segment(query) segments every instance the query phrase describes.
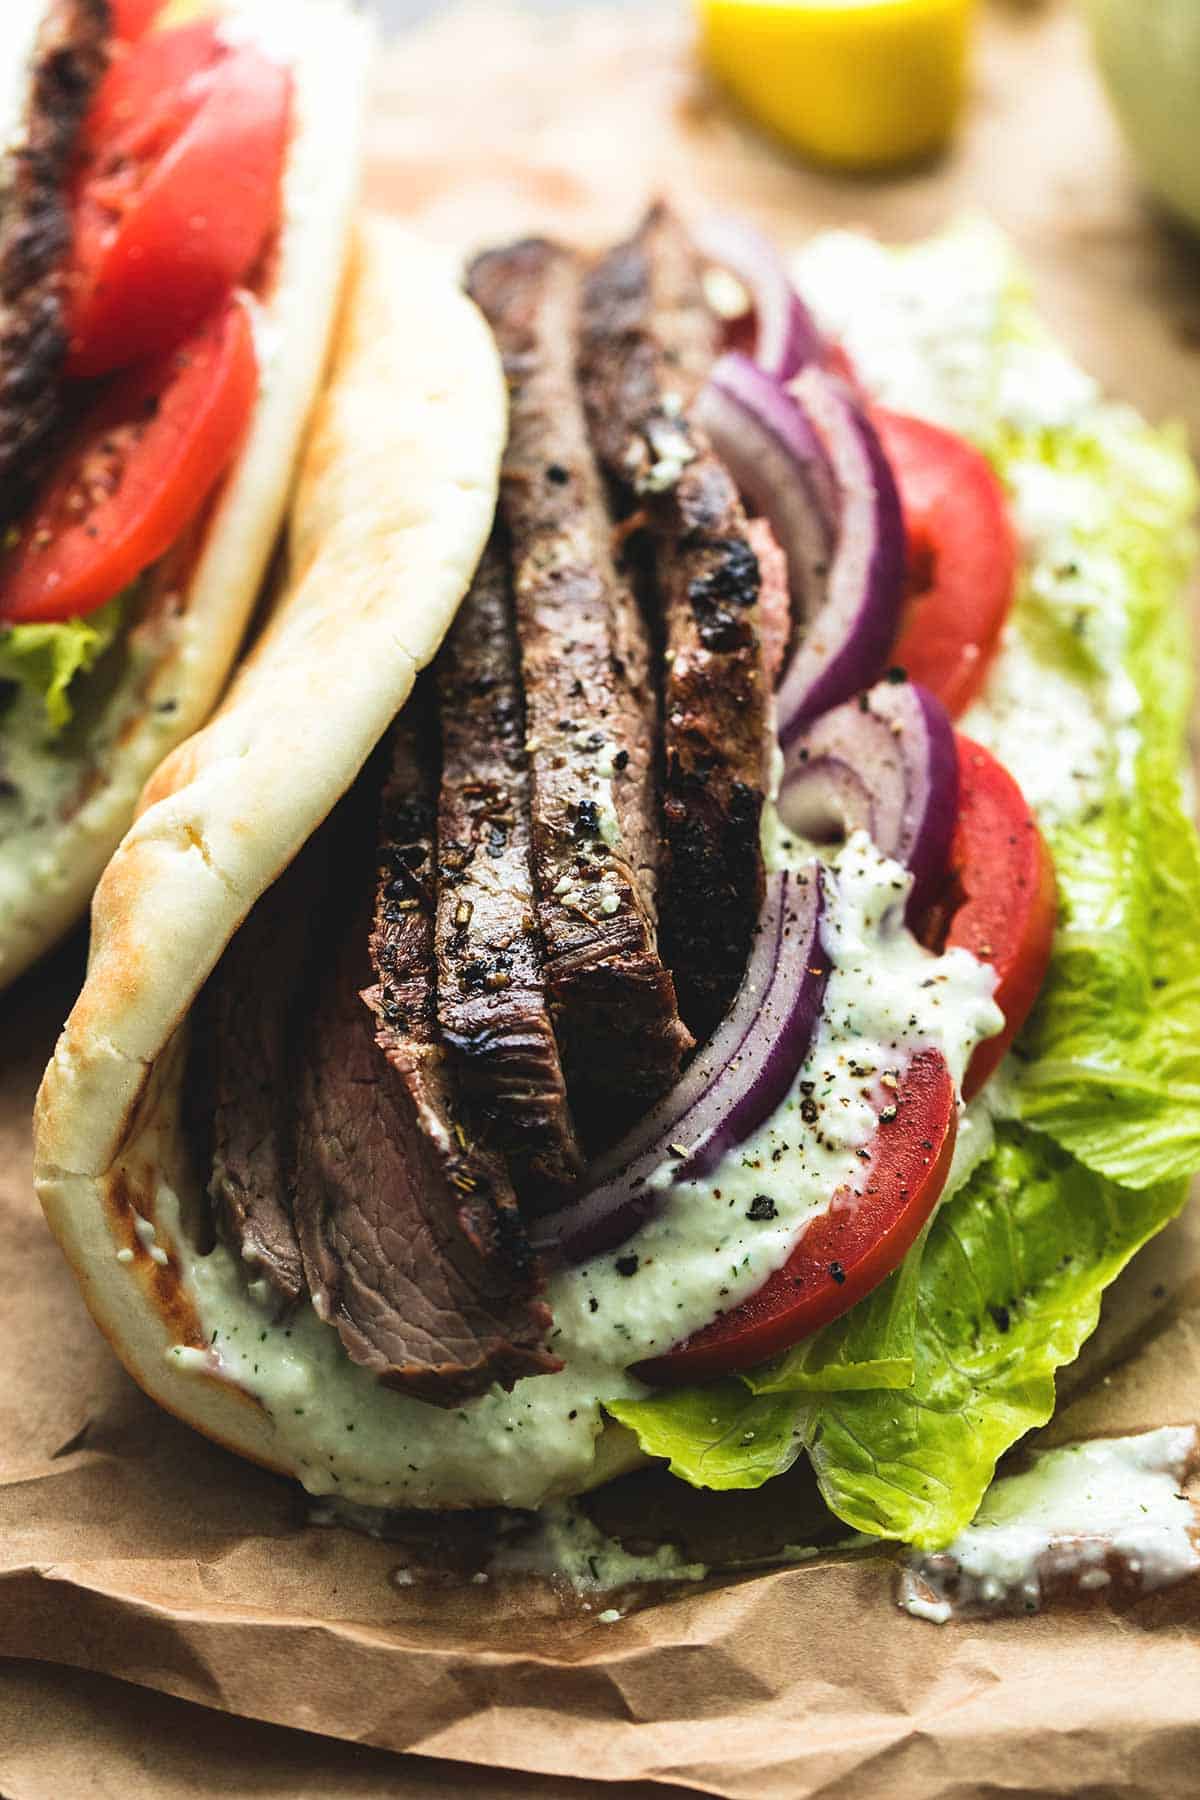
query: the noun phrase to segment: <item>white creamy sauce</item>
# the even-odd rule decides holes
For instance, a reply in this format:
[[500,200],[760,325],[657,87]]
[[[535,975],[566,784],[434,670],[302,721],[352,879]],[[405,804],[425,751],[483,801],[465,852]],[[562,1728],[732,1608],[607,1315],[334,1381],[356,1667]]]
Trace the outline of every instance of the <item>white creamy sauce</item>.
[[[858,1155],[877,1125],[868,1096],[877,1077],[922,1047],[940,1047],[958,1081],[976,1041],[997,1029],[1001,1018],[991,999],[994,973],[959,949],[936,958],[919,946],[901,924],[908,876],[859,834],[832,861],[822,935],[833,964],[823,1018],[795,1088],[779,1110],[707,1179],[674,1185],[669,1162],[657,1179],[663,1210],[615,1253],[551,1277],[544,1295],[555,1319],[548,1345],[565,1361],[562,1373],[520,1381],[510,1395],[497,1390],[454,1410],[437,1409],[387,1391],[345,1357],[336,1334],[304,1308],[282,1326],[247,1291],[244,1270],[224,1247],[186,1259],[200,1314],[218,1333],[211,1348],[225,1377],[249,1388],[267,1407],[310,1492],[334,1492],[370,1504],[418,1504],[462,1499],[531,1508],[580,1484],[591,1465],[603,1400],[644,1393],[627,1365],[669,1346],[752,1293],[785,1261],[800,1229],[861,1175]],[[751,1202],[765,1192],[776,1204],[770,1221],[750,1220]],[[169,1217],[173,1196],[162,1191],[156,1216]]]
[[869,238],[848,232],[827,232],[808,243],[793,262],[797,284],[823,327],[844,342],[867,386],[890,406],[936,421],[973,439],[994,405],[995,370],[990,348],[998,328],[1002,302],[1009,280],[1009,257],[1002,238],[985,226],[932,240],[911,252],[898,253]]
[[157,1242],[157,1232],[155,1224],[135,1210],[133,1214],[134,1232],[140,1246],[158,1266],[166,1266],[169,1260],[167,1253]]
[[[688,1560],[674,1543],[662,1543],[641,1554],[626,1549],[619,1540],[604,1533],[577,1499],[548,1502],[531,1522],[503,1535],[490,1556],[489,1568],[496,1577],[531,1575],[565,1586],[579,1595],[605,1594],[655,1583],[700,1582],[714,1572],[794,1565],[816,1559],[822,1552],[814,1545],[784,1544],[757,1558],[731,1558],[714,1565]],[[857,1546],[853,1537],[836,1546],[841,1549]]]
[[913,1615],[939,1624],[978,1613],[1038,1611],[1046,1590],[1094,1592],[1108,1588],[1115,1578],[1134,1591],[1151,1592],[1200,1571],[1196,1514],[1181,1485],[1196,1465],[1197,1431],[1189,1426],[1162,1428],[1131,1437],[1094,1440],[1036,1454],[1031,1470],[995,1481],[972,1524],[941,1553],[911,1554],[901,1574],[900,1604]]
[[498,1576],[530,1575],[566,1585],[577,1594],[587,1595],[658,1582],[698,1582],[710,1573],[706,1564],[686,1560],[674,1544],[662,1544],[644,1555],[626,1551],[620,1542],[604,1533],[578,1502],[567,1500],[548,1503],[528,1529],[503,1537],[490,1557],[490,1570]]
[[961,720],[962,730],[1003,762],[1044,827],[1075,820],[1107,791],[1114,755],[1114,734],[1091,693],[1080,682],[1033,653],[1023,635],[1011,626],[1006,627],[998,654],[989,673],[985,696],[969,708]]

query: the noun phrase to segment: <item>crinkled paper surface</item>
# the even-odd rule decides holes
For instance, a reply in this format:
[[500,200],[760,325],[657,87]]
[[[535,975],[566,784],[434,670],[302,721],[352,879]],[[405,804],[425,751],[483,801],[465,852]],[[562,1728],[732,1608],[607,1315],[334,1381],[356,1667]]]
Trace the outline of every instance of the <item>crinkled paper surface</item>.
[[[94,1334],[30,1194],[28,1116],[37,1079],[81,971],[78,944],[30,976],[0,1007],[0,1658],[0,1795],[19,1800],[110,1794],[133,1800],[254,1792],[263,1796],[528,1796],[689,1791],[759,1800],[806,1795],[886,1800],[1008,1793],[1165,1797],[1194,1794],[1200,1741],[1200,1587],[1188,1584],[1114,1615],[1103,1607],[937,1630],[897,1612],[889,1561],[842,1551],[805,1565],[676,1591],[610,1625],[531,1587],[393,1585],[400,1547],[306,1524],[304,1502],[287,1483],[237,1463],[143,1401]],[[1185,412],[1200,441],[1200,258],[1143,212],[1066,5],[994,5],[986,15],[970,127],[948,164],[881,184],[835,182],[798,169],[743,133],[690,69],[678,16],[645,8],[590,13],[564,26],[488,8],[450,14],[394,50],[381,78],[370,197],[465,247],[535,229],[597,242],[626,230],[651,191],[752,212],[788,242],[832,223],[863,224],[895,239],[927,233],[969,205],[990,210],[1018,241],[1043,308],[1081,363],[1154,417]],[[1056,1438],[1200,1419],[1200,1254],[1186,1214],[1120,1283],[1050,1433]],[[742,1528],[747,1552],[812,1503],[800,1479]],[[662,1495],[637,1487],[609,1501],[610,1523],[663,1516]],[[699,1512],[687,1527],[700,1551],[726,1533],[725,1515]]]

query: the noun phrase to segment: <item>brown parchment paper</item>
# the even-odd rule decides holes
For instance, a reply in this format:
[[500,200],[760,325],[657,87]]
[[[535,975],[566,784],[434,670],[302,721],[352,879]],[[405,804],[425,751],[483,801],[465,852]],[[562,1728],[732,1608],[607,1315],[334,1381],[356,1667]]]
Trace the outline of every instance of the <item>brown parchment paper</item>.
[[[817,1795],[862,1800],[1008,1794],[1190,1796],[1200,1790],[1200,1587],[1188,1584],[1114,1614],[1102,1607],[936,1630],[897,1612],[889,1560],[837,1551],[815,1563],[676,1591],[608,1626],[533,1588],[393,1586],[398,1546],[307,1524],[304,1501],[289,1484],[239,1463],[156,1411],[127,1381],[89,1324],[30,1194],[28,1115],[37,1080],[81,975],[82,947],[75,942],[0,1003],[0,1660],[0,1795],[19,1800],[76,1796],[463,1794],[497,1797],[676,1791],[750,1797]],[[651,7],[597,10],[562,23],[490,6],[450,13],[392,47],[381,72],[370,198],[464,247],[532,228],[595,241],[624,232],[651,191],[752,212],[787,242],[829,223],[864,224],[896,239],[928,232],[965,207],[988,209],[1017,238],[1054,326],[1107,386],[1156,416],[1185,414],[1200,442],[1200,256],[1143,209],[1066,5],[993,6],[984,14],[971,115],[955,155],[938,167],[881,183],[838,181],[802,169],[742,129],[690,65],[684,15]],[[1058,1437],[1200,1419],[1200,1244],[1187,1216],[1140,1258],[1115,1292],[1051,1431]],[[668,1511],[653,1483],[627,1486],[606,1502],[608,1525],[661,1520]],[[805,1517],[813,1499],[798,1471],[753,1528],[766,1534]],[[725,1513],[688,1510],[681,1496],[667,1504],[701,1550],[728,1530]]]

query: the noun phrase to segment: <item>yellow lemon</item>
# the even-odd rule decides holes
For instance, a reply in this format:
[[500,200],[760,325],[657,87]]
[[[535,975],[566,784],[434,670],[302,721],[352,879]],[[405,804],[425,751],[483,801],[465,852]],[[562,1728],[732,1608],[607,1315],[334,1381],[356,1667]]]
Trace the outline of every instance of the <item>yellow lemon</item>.
[[950,135],[962,100],[972,0],[769,0],[697,0],[703,51],[709,66],[751,115],[804,154],[842,169],[872,169],[915,160],[940,148]]

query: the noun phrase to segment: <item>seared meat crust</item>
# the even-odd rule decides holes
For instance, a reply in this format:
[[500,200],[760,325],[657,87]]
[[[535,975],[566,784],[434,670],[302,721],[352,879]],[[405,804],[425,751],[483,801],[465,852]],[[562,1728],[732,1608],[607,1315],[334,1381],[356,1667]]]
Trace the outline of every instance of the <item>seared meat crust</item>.
[[505,541],[499,532],[489,545],[436,664],[442,763],[438,826],[436,937],[438,1024],[472,1110],[492,1144],[508,1153],[524,1203],[540,1210],[567,1196],[582,1172],[583,1160],[572,1121],[546,993],[532,872],[529,769]]
[[660,940],[677,985],[683,1017],[697,1037],[707,1037],[731,1004],[744,972],[764,892],[759,820],[766,791],[769,700],[759,627],[759,567],[736,486],[689,413],[716,350],[716,324],[704,301],[697,257],[680,223],[665,206],[654,207],[633,239],[604,257],[587,281],[583,312],[581,365],[590,426],[602,463],[649,524],[664,646],[663,695],[665,862],[660,900]]
[[16,520],[31,500],[64,418],[62,375],[67,349],[63,276],[70,248],[70,226],[66,195],[68,169],[77,145],[81,122],[107,65],[111,27],[109,0],[52,0],[34,50],[22,140],[6,154],[0,176],[0,529]]
[[418,700],[409,702],[393,728],[389,771],[384,785],[372,924],[365,909],[349,923],[320,987],[298,1085],[294,1210],[307,1281],[318,1312],[336,1327],[349,1356],[410,1397],[445,1406],[560,1365],[542,1346],[551,1318],[534,1295],[539,1281],[502,1159],[471,1141],[436,1028],[434,922],[435,759]]
[[646,628],[633,593],[614,565],[606,497],[588,439],[575,367],[582,270],[575,255],[544,241],[529,241],[480,257],[470,270],[470,290],[496,332],[510,387],[510,434],[502,471],[501,509],[510,536],[531,772],[534,867],[548,987],[568,1082],[579,1113],[612,1133],[670,1087],[692,1042],[677,1013],[674,983],[658,952],[656,937],[658,826],[655,787],[656,704]]

